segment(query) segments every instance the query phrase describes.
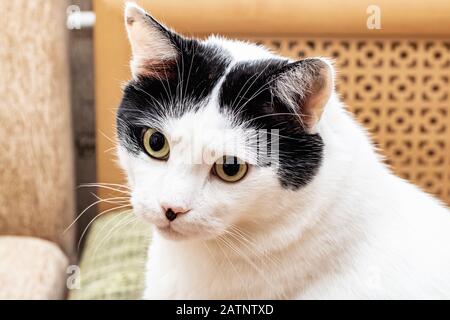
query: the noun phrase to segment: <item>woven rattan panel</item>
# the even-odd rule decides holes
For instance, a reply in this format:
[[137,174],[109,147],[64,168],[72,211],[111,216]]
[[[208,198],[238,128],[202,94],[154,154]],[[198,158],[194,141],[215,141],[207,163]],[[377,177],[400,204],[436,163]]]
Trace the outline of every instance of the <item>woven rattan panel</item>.
[[450,204],[450,41],[439,40],[367,39],[347,39],[259,38],[254,40],[265,45],[282,54],[296,59],[313,56],[334,57],[338,71],[338,90],[348,107],[372,134],[387,162],[397,174],[415,183]]

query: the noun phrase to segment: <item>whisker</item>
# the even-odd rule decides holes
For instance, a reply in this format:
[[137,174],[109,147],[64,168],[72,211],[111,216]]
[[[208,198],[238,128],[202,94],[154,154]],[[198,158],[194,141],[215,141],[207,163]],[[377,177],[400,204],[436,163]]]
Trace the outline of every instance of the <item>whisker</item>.
[[[100,203],[105,202],[105,199],[101,199],[96,201],[84,209],[74,220],[63,232],[63,235],[65,235],[70,228],[81,218],[81,216],[91,208]],[[117,198],[121,198],[122,197],[118,197],[114,198],[110,198],[106,200],[113,200]]]
[[121,220],[114,225],[108,232],[98,244],[94,250],[93,255],[95,258],[97,254],[97,252],[105,242],[111,238],[114,234],[114,233],[120,229],[125,227],[131,223],[135,221],[135,216],[127,213],[120,219]]
[[185,93],[187,92],[192,69],[194,58],[196,53],[195,48],[197,47],[193,46],[192,45],[192,50],[191,55],[192,55],[189,69],[186,84],[185,89]]
[[246,91],[242,96],[237,104],[238,105],[240,104],[243,98],[248,92],[256,82],[263,73],[270,65],[269,61],[264,68],[252,82],[249,87],[248,87]]
[[119,204],[127,203],[130,204],[130,198],[128,197],[120,197],[114,198],[118,200],[116,201],[108,199],[110,198],[104,199],[103,199],[93,193],[90,193],[98,200],[102,200],[106,203]]
[[244,284],[243,287],[245,289],[247,297],[247,299],[250,298],[248,289],[242,276],[237,270],[235,266],[232,262],[231,260],[226,253],[226,252],[222,247],[220,244],[221,241],[225,246],[229,247],[225,241],[224,240],[222,236],[219,236],[218,238],[219,242],[217,242],[218,245],[220,250],[221,250],[225,257],[228,262],[238,277],[239,278],[241,279],[241,283]]
[[262,271],[257,267],[253,261],[244,254],[230,242],[226,239],[222,237],[222,239],[227,246],[237,254],[245,260],[248,264],[254,268],[254,269],[269,286],[276,292],[276,288],[272,283],[272,282],[268,280],[265,276],[263,271]]
[[124,194],[130,195],[131,193],[129,189],[125,190],[122,190],[116,187],[112,186],[103,185],[93,184],[88,184],[90,185],[83,184],[85,185],[81,185],[77,188],[101,188],[117,192]]
[[119,184],[113,183],[103,183],[98,182],[94,183],[89,183],[81,184],[81,186],[107,186],[118,187],[130,190],[130,187],[126,185]]
[[115,150],[117,151],[117,146],[115,146],[110,148],[109,148],[105,150],[104,149],[104,153],[109,153]]
[[251,122],[257,120],[267,117],[271,117],[279,115],[286,115],[297,116],[298,114],[290,112],[287,112],[283,113],[273,113],[267,114],[253,118],[250,120],[243,122],[242,125],[246,125],[246,124]]
[[281,261],[278,259],[267,254],[267,252],[261,251],[258,246],[247,238],[241,235],[233,233],[238,231],[238,229],[234,229],[234,232],[229,232],[229,233],[232,237],[238,241],[248,249],[250,250],[252,254],[256,255],[261,262],[263,262],[265,258],[266,260],[267,258],[268,262],[272,263],[274,267],[278,267],[281,265]]
[[129,207],[129,205],[124,205],[122,206],[121,206],[105,210],[100,213],[90,221],[88,225],[85,228],[78,242],[77,249],[78,253],[80,250],[81,242],[89,228],[99,217],[109,212],[126,208],[127,207]]
[[105,138],[109,141],[113,143],[113,144],[117,144],[117,140],[114,140],[107,135],[101,130],[99,130],[99,133]]
[[231,105],[231,108],[234,108],[235,104],[236,104],[237,100],[242,92],[246,87],[246,86],[249,82],[249,81],[253,80],[251,79],[259,74],[257,73],[254,74],[248,78],[244,84],[240,89],[233,101]]
[[[238,112],[238,115],[243,109],[244,111],[244,107],[261,93],[265,90],[269,88],[272,83],[273,82],[277,79],[275,78],[264,84],[241,106],[239,108],[237,112]],[[240,100],[239,104],[241,102]]]
[[[98,238],[103,232],[107,227],[109,228],[111,224],[114,224],[116,220],[121,218],[121,215],[118,214],[112,218],[107,223],[103,224],[101,228],[96,232],[96,237],[94,240],[95,243],[97,243]],[[122,213],[127,215],[133,212],[132,207],[131,209],[123,211]]]

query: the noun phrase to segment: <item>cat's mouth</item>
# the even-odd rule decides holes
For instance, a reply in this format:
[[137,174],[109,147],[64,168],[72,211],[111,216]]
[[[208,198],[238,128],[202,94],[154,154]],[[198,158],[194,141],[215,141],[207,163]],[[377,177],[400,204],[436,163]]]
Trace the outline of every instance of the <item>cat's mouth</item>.
[[202,239],[214,237],[214,233],[211,232],[212,228],[205,228],[204,226],[188,224],[183,224],[169,223],[164,225],[155,225],[157,230],[161,235],[167,239],[172,240],[188,240],[197,239],[201,238]]

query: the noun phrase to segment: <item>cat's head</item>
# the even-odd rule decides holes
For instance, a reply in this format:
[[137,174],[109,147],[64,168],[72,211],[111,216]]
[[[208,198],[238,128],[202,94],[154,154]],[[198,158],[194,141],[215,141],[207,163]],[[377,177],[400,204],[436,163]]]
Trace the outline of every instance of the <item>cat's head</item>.
[[135,214],[153,223],[164,236],[173,239],[214,238],[240,222],[257,221],[267,218],[276,219],[277,214],[284,214],[283,203],[312,182],[322,163],[324,144],[316,129],[323,111],[333,90],[333,69],[327,61],[319,58],[292,61],[275,55],[260,46],[213,37],[203,41],[185,38],[162,25],[137,6],[130,4],[126,7],[125,20],[133,55],[131,66],[133,78],[126,86],[117,117],[120,162],[127,175],[132,192],[132,203]]

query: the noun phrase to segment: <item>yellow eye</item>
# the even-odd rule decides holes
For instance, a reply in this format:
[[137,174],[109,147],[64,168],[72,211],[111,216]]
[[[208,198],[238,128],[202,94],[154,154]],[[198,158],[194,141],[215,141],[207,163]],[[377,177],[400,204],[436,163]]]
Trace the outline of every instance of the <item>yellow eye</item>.
[[163,134],[159,132],[154,129],[146,129],[143,136],[143,145],[147,153],[152,157],[160,160],[164,160],[168,159],[170,152],[170,147],[166,138]]
[[215,163],[213,168],[213,172],[221,179],[227,182],[234,183],[242,180],[245,176],[248,170],[248,164],[243,162],[236,157],[225,156]]

